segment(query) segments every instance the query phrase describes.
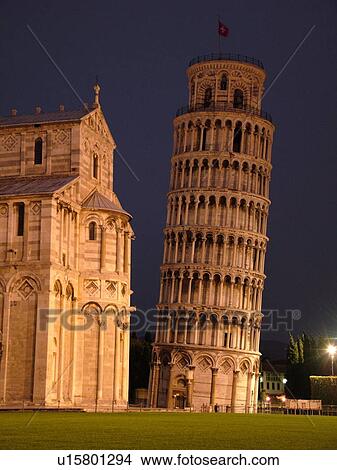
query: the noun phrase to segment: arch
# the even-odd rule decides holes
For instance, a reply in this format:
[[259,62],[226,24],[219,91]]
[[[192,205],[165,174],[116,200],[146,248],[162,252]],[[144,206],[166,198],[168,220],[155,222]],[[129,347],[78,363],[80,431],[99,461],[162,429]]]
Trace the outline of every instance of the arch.
[[218,325],[218,319],[217,315],[213,313],[210,317],[211,335],[211,339],[210,337],[211,342],[211,346],[217,346]]
[[233,152],[237,152],[240,153],[241,151],[242,133],[242,123],[239,121],[238,121],[235,126],[233,141]]
[[224,72],[221,77],[220,84],[220,90],[224,91],[227,90],[227,86],[228,80],[227,76]]
[[164,350],[161,350],[159,355],[160,359],[160,361],[163,365],[167,365],[171,363],[171,352],[167,350],[163,349]]
[[66,295],[66,299],[69,301],[73,301],[75,299],[74,292],[74,288],[71,282],[68,282],[65,293]]
[[61,280],[57,279],[54,284],[53,290],[56,297],[60,297],[61,296],[63,291],[62,288]]
[[225,125],[225,143],[224,150],[226,151],[230,151],[231,149],[231,143],[232,125],[232,121],[230,120],[226,120]]
[[116,305],[117,304],[110,304],[106,305],[103,310],[104,314],[107,314],[111,312],[117,315],[121,308]]
[[243,375],[247,373],[248,372],[252,372],[253,368],[253,364],[251,363],[250,359],[246,357],[246,358],[241,359],[239,363],[239,369],[240,371]]
[[20,281],[23,281],[24,279],[28,279],[33,282],[33,286],[35,291],[41,291],[41,282],[38,276],[35,274],[29,271],[21,271],[21,272],[14,274],[10,280],[9,280],[7,288],[8,292],[14,292],[15,289],[20,285]]
[[196,316],[195,312],[191,311],[188,316],[186,327],[187,332],[186,339],[187,344],[193,344],[194,342],[194,337],[193,333],[195,332],[196,322]]
[[200,345],[204,345],[205,343],[206,332],[207,324],[207,318],[205,313],[201,313],[199,316],[197,325],[198,335],[198,344]]
[[195,127],[196,131],[195,134],[193,150],[195,151],[199,151],[201,142],[202,129],[202,125],[200,120],[197,120],[196,123]]
[[232,356],[224,355],[220,355],[217,359],[216,363],[216,367],[220,369],[223,369],[224,364],[228,364],[231,368],[231,370],[235,371],[236,369],[236,363]]
[[89,238],[87,238],[91,241],[97,240],[97,225],[95,221],[91,221],[88,226],[88,234]]
[[210,119],[207,119],[205,122],[203,131],[202,146],[202,150],[209,150],[211,146],[210,138],[211,136],[211,123]]
[[220,118],[215,121],[214,136],[214,150],[218,151],[221,147],[221,134],[222,126]]
[[82,306],[81,311],[82,314],[90,316],[95,315],[99,315],[102,313],[102,309],[100,305],[96,302],[91,301],[89,302],[88,302]]
[[[215,360],[212,355],[208,354],[204,352],[198,352],[194,357],[194,364],[200,367],[201,365],[201,368],[206,368],[206,369],[214,367],[215,363]],[[203,367],[202,362],[205,358],[207,362],[207,366],[205,363]]]
[[42,164],[43,154],[43,142],[41,137],[39,137],[35,139],[34,148],[34,164],[36,165],[40,165]]
[[250,144],[251,132],[252,132],[250,123],[246,123],[244,133],[243,149],[243,153],[248,154],[250,154]]
[[211,87],[207,87],[204,92],[204,107],[206,108],[210,106],[212,102],[212,98],[213,92]]
[[81,222],[82,224],[87,225],[91,222],[89,221],[97,221],[95,222],[99,225],[103,225],[103,218],[98,214],[96,213],[82,214]]
[[180,361],[183,360],[187,366],[192,364],[192,359],[189,353],[188,353],[184,351],[175,351],[174,353],[173,351],[171,358],[171,362],[176,364]]

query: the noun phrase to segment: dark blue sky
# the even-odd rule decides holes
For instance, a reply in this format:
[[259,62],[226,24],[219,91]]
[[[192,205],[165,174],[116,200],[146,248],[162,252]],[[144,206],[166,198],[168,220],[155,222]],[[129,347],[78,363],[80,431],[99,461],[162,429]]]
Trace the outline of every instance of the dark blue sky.
[[115,189],[124,207],[134,215],[133,225],[137,238],[133,248],[133,303],[140,308],[152,308],[158,299],[159,269],[162,253],[162,229],[164,225],[172,140],[172,119],[177,108],[187,102],[186,64],[194,56],[217,50],[217,14],[230,29],[230,37],[222,40],[222,51],[250,55],[262,60],[268,75],[268,85],[312,26],[316,27],[267,95],[262,106],[272,114],[277,127],[273,150],[273,177],[271,191],[272,204],[269,225],[270,243],[266,266],[267,276],[264,298],[264,308],[301,310],[303,318],[295,323],[298,330],[319,331],[337,336],[336,181],[337,172],[336,159],[337,86],[336,43],[337,6],[334,0],[272,2],[268,1],[143,1],[66,1],[48,2],[40,0],[30,2],[2,0],[0,28],[1,80],[0,115],[8,114],[11,107],[16,107],[20,113],[29,112],[39,103],[44,110],[53,110],[62,102],[68,109],[80,107],[77,99],[26,28],[28,23],[66,75],[84,101],[92,101],[92,87],[97,73],[102,87],[101,100],[104,112],[120,150],[140,180],[136,180],[116,155],[115,162]]

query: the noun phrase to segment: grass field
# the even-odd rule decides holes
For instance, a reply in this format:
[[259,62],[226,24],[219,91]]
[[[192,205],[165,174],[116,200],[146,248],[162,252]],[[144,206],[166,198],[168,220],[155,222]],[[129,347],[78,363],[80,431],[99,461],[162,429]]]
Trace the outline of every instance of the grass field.
[[0,449],[7,449],[182,449],[337,449],[337,417],[315,416],[258,415],[230,414],[144,413],[93,414],[64,412],[40,412],[36,413],[26,412],[0,412]]

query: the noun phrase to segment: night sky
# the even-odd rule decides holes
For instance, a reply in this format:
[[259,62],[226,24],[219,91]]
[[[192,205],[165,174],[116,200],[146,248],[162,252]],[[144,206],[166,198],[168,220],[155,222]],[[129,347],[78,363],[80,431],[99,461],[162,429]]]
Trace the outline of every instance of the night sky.
[[[172,142],[172,120],[178,107],[187,103],[186,65],[193,56],[217,51],[217,14],[230,29],[229,38],[221,40],[223,52],[239,53],[262,59],[268,76],[266,87],[278,73],[312,26],[317,25],[270,90],[263,102],[264,109],[271,112],[277,128],[274,139],[271,196],[272,201],[268,233],[271,239],[266,262],[266,279],[263,309],[300,309],[302,318],[295,322],[295,330],[337,336],[337,308],[336,243],[337,223],[336,210],[337,62],[336,45],[337,5],[334,0],[300,1],[177,1],[61,1],[49,2],[38,0],[31,2],[2,0],[0,27],[1,79],[0,114],[7,115],[13,106],[21,113],[29,113],[39,104],[43,110],[56,110],[61,102],[67,109],[80,107],[79,101],[27,29],[29,24],[83,100],[92,103],[95,75],[100,77],[102,107],[119,149],[137,177],[132,174],[116,154],[115,159],[115,189],[124,207],[134,215],[133,226],[137,238],[133,245],[133,304],[142,309],[154,308],[159,292],[159,268],[161,260]],[[288,334],[282,329],[278,332],[264,334],[265,339],[286,340]]]

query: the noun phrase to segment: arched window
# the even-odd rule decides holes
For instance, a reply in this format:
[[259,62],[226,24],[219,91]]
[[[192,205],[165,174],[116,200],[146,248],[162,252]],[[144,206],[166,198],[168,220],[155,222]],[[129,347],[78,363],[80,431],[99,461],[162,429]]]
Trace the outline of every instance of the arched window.
[[19,202],[17,206],[17,236],[23,236],[24,234],[24,229],[25,209],[25,205],[23,202]]
[[90,222],[89,225],[89,240],[96,240],[97,238],[97,226],[96,222]]
[[93,178],[98,179],[98,158],[97,154],[95,154],[93,155],[92,168],[92,172]]
[[241,152],[242,131],[242,126],[241,122],[238,122],[235,127],[234,133],[233,144],[233,152]]
[[204,105],[205,107],[209,107],[211,103],[212,99],[212,88],[208,88],[205,90],[204,101]]
[[226,90],[227,88],[227,78],[226,74],[223,74],[221,78],[220,85],[220,90]]
[[41,138],[37,138],[35,141],[34,152],[34,163],[35,165],[39,165],[42,164],[42,151],[43,143]]
[[241,89],[235,89],[234,94],[233,107],[236,108],[243,108],[244,103],[244,99],[243,92]]

